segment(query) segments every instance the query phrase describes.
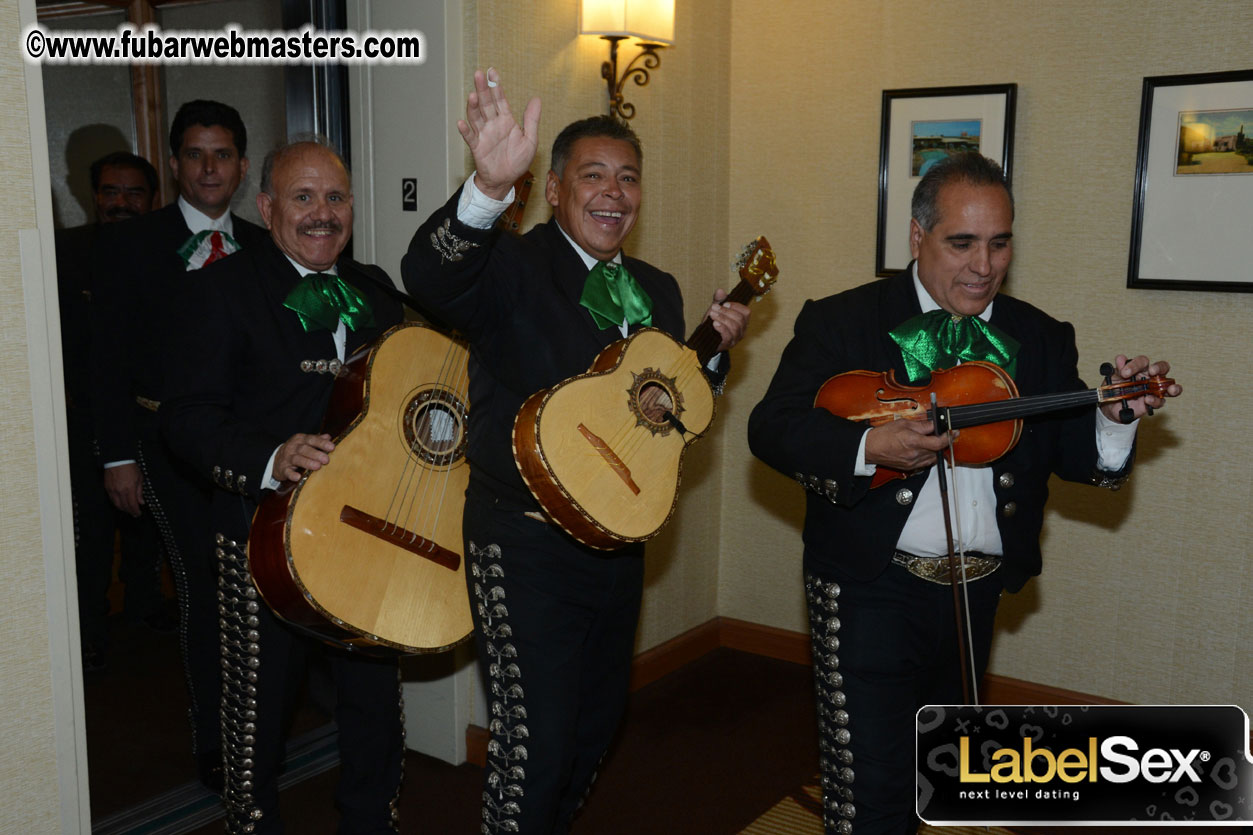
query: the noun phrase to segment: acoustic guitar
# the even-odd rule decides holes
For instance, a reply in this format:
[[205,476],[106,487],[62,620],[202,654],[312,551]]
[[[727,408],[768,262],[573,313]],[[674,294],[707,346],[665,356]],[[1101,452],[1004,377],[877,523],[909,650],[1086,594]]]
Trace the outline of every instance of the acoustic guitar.
[[[263,501],[255,514],[248,546],[249,569],[264,601],[282,618],[326,640],[376,654],[438,652],[464,641],[472,629],[464,565],[462,519],[469,469],[465,457],[469,401],[466,345],[424,325],[406,322],[384,333],[373,345],[355,354],[338,373],[324,427],[336,443],[330,466],[305,474],[300,482],[287,484]],[[497,228],[515,235],[535,177],[528,171],[515,184],[515,200],[497,221]]]
[[[659,329],[645,328],[603,349],[588,371],[532,395],[524,402],[514,422],[513,441],[515,460],[522,477],[549,519],[583,544],[607,551],[654,537],[674,514],[685,449],[706,432],[715,415],[714,394],[702,370],[717,351],[721,338],[708,319],[695,329],[685,345]],[[740,280],[727,299],[745,304],[768,291],[779,275],[773,252],[764,236],[746,246],[738,262]]]
[[329,466],[307,473],[300,482],[286,485],[263,501],[255,514],[248,546],[249,569],[265,601],[279,616],[326,639],[368,651],[435,652],[462,642],[473,629],[465,581],[461,523],[468,468],[465,457],[468,410],[467,348],[426,325],[407,322],[388,331],[368,349],[352,357],[339,372],[325,426],[336,444]]

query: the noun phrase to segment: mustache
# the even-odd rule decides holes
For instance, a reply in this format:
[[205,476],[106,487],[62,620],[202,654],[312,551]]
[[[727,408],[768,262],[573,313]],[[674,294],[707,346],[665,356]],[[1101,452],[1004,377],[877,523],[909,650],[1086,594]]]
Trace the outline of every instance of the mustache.
[[337,220],[332,218],[323,220],[312,221],[302,224],[297,227],[297,232],[302,234],[316,230],[328,230],[337,233],[341,232],[343,228],[342,224]]
[[104,217],[109,220],[114,221],[124,220],[136,217],[141,214],[125,206],[110,206],[104,212]]

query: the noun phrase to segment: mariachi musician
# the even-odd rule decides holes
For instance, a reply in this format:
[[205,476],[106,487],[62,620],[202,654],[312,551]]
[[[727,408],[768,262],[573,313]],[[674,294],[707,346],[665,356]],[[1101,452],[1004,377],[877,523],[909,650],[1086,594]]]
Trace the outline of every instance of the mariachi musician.
[[[804,563],[818,703],[825,831],[829,833],[903,833],[915,831],[914,714],[923,704],[957,704],[964,700],[960,656],[935,455],[949,445],[949,433],[936,434],[931,420],[897,420],[870,428],[815,406],[815,396],[828,377],[853,370],[894,371],[897,381],[925,379],[932,371],[976,359],[1007,369],[1022,396],[1082,389],[1073,327],[1018,299],[998,295],[1011,261],[1013,200],[1000,166],[976,153],[951,156],[928,170],[913,194],[910,230],[911,266],[897,275],[804,305],[768,391],[749,419],[749,441],[754,455],[807,487]],[[1131,470],[1137,420],[1163,405],[1163,397],[1146,393],[1129,401],[1056,413],[1025,421],[1018,445],[990,466],[954,468],[950,490],[958,511],[953,536],[965,559],[965,593],[971,626],[967,651],[976,683],[986,668],[995,613],[1002,590],[1016,591],[1041,570],[1040,535],[1049,476],[1116,489]],[[1167,374],[1168,362],[1118,356],[1110,373],[1119,381]],[[914,474],[871,490],[870,484],[879,467]],[[1177,397],[1181,387],[1169,382],[1159,394]]]
[[257,593],[244,551],[255,507],[270,491],[330,464],[331,437],[321,431],[338,371],[344,361],[402,319],[401,305],[382,289],[391,282],[379,267],[361,264],[342,254],[352,234],[353,202],[348,168],[335,150],[321,141],[294,141],[276,148],[265,158],[257,207],[270,232],[269,239],[205,269],[188,291],[170,364],[170,392],[160,411],[163,431],[172,449],[215,483],[212,518],[219,568],[220,656],[223,673],[221,730],[228,834],[282,833],[277,784],[284,760],[284,740],[306,667],[318,653],[326,659],[335,685],[340,771],[335,797],[341,835],[371,835],[394,831],[403,755],[402,707],[397,662],[323,645],[272,614]]
[[[682,299],[674,277],[621,251],[641,208],[643,163],[639,140],[626,124],[602,115],[569,124],[556,138],[544,192],[554,217],[518,238],[493,228],[497,218],[511,203],[511,186],[529,167],[536,151],[540,101],[533,98],[517,124],[495,70],[476,72],[464,120],[457,125],[474,158],[476,173],[418,229],[401,264],[406,287],[435,315],[461,331],[471,343],[469,457],[471,472],[463,524],[480,665],[488,684],[492,720],[482,808],[483,833],[549,833],[566,831],[592,782],[624,708],[643,584],[642,546],[604,552],[580,544],[546,520],[516,469],[510,440],[515,416],[527,397],[586,370],[602,349],[646,324],[682,337]],[[719,291],[708,313],[726,351],[743,335],[749,311]],[[726,365],[711,376],[719,383]]]

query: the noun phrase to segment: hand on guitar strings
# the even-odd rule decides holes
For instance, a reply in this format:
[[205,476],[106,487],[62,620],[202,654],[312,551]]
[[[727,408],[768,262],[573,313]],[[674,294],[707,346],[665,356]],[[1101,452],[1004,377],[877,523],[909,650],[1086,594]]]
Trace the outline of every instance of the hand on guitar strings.
[[457,121],[458,130],[471,152],[476,166],[475,184],[487,197],[504,200],[517,179],[529,169],[538,145],[538,128],[541,106],[538,96],[529,100],[523,116],[523,126],[519,126],[511,111],[497,70],[489,68],[486,73],[480,70],[474,73],[474,90],[468,95],[465,119]]
[[[935,427],[931,420],[895,420],[872,428],[866,436],[865,459],[868,464],[888,467],[908,473],[927,468],[936,463],[936,453],[948,447],[949,433],[934,435]],[[951,433],[955,440],[960,433],[957,429]]]
[[318,470],[329,463],[329,454],[335,447],[329,434],[312,435],[298,433],[289,438],[278,450],[275,456],[272,472],[273,478],[277,481],[300,481],[305,472]]
[[712,320],[713,326],[722,339],[717,352],[727,351],[742,339],[746,331],[751,313],[747,306],[736,302],[727,302],[728,292],[719,288],[714,294],[713,301],[704,318]]
[[[1161,360],[1151,363],[1146,356],[1140,355],[1131,360],[1121,354],[1116,357],[1114,365],[1115,371],[1111,376],[1111,381],[1116,383],[1121,381],[1135,379],[1146,379],[1153,376],[1165,376],[1169,374],[1171,364]],[[1135,420],[1165,405],[1165,399],[1148,393],[1143,396],[1121,402],[1114,402],[1103,404],[1099,407],[1111,421],[1120,422],[1120,409],[1130,408]],[[1167,388],[1165,393],[1167,397],[1178,397],[1183,389],[1176,383]]]

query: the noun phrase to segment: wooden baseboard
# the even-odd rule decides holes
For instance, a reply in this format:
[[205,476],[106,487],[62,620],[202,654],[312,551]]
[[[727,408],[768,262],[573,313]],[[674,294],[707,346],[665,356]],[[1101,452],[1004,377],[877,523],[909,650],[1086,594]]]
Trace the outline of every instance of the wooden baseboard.
[[[632,665],[630,688],[632,692],[677,670],[717,648],[724,647],[800,664],[810,664],[810,634],[782,629],[730,618],[716,617],[636,656]],[[1031,682],[990,674],[984,677],[982,699],[984,704],[1033,705],[1083,705],[1126,704],[1114,700]],[[486,729],[471,724],[466,730],[467,762],[480,766],[486,765],[486,748],[490,735]]]

